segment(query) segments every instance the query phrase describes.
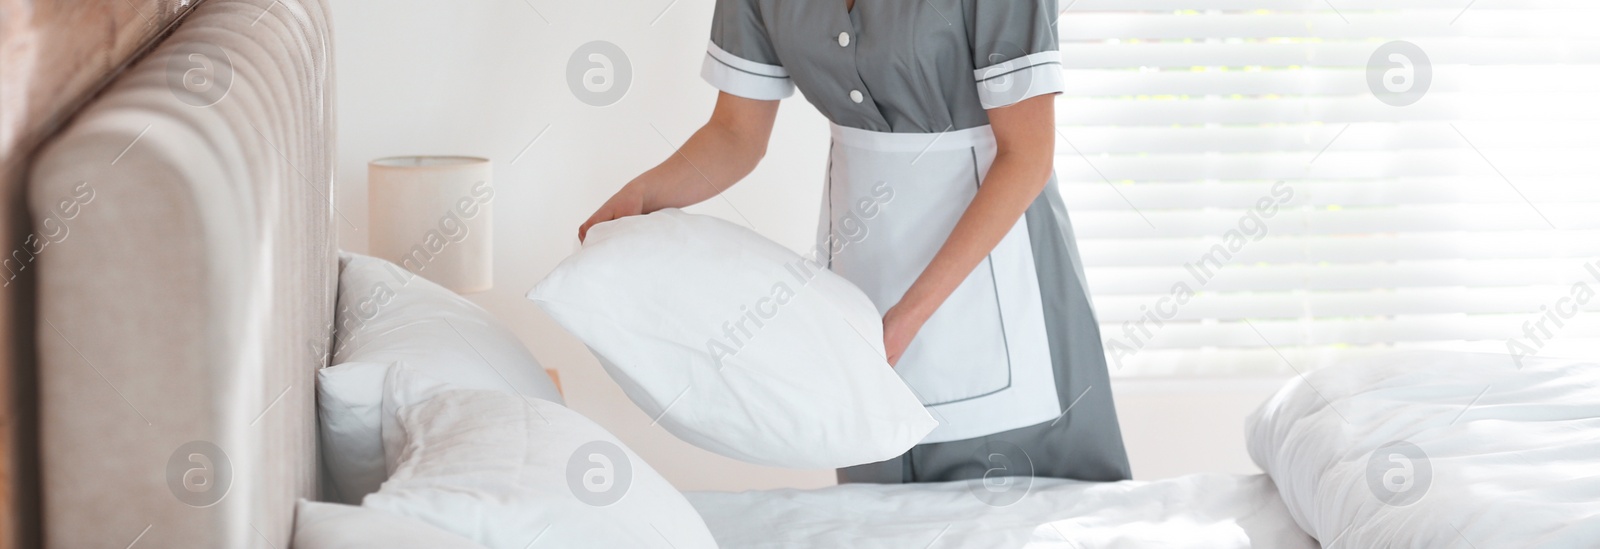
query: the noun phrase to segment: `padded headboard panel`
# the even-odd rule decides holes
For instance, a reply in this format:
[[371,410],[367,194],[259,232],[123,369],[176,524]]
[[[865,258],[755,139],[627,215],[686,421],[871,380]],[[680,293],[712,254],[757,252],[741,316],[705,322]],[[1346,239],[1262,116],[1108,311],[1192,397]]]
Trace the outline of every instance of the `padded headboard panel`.
[[325,365],[333,320],[337,272],[332,182],[333,110],[328,10],[320,0],[206,0],[159,45],[122,75],[41,150],[32,170],[29,193],[40,270],[38,333],[44,542],[47,547],[288,547],[296,498],[314,497],[319,488],[313,382],[316,369]]

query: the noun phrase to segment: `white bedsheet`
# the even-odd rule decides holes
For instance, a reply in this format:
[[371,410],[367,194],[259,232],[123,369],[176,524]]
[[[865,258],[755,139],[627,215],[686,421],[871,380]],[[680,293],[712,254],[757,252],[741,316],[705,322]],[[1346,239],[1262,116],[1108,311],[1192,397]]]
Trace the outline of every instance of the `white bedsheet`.
[[777,490],[730,493],[699,492],[686,495],[701,513],[722,549],[769,548],[987,548],[1080,549],[1162,547],[1312,549],[1318,546],[1292,522],[1270,479],[1263,475],[1200,474],[1163,480],[1096,483],[1036,478],[1024,498],[1006,507],[992,507],[972,495],[966,482],[911,485],[845,485],[813,490]]
[[[1251,456],[1275,479],[1296,522],[1331,548],[1406,547],[1411,548],[1600,547],[1600,364],[1561,360],[1527,360],[1520,371],[1508,356],[1446,353],[1406,353],[1358,364],[1321,370],[1285,387],[1250,419],[1248,437]],[[1369,459],[1376,449],[1400,439],[1422,449],[1425,459],[1402,458],[1385,449],[1369,472]],[[1385,503],[1379,494],[1415,495]]]

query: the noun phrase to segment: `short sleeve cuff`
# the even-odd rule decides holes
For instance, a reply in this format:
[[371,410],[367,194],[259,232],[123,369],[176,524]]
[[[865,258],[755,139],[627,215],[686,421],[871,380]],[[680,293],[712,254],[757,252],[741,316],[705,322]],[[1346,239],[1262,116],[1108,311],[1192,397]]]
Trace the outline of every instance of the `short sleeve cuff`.
[[722,91],[745,98],[760,100],[780,100],[793,94],[795,87],[787,72],[782,66],[759,63],[736,56],[723,50],[714,43],[709,43],[702,69],[702,77],[710,84]]
[[980,102],[983,108],[990,109],[1008,106],[1036,96],[1063,92],[1065,88],[1059,51],[1044,51],[974,70]]

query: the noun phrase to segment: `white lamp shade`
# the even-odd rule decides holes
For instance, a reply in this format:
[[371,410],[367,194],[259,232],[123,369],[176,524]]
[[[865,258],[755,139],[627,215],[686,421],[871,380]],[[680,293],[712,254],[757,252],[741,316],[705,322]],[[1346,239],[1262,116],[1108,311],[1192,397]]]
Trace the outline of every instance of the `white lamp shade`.
[[490,161],[482,158],[455,156],[408,156],[378,159],[369,163],[369,254],[399,264],[408,270],[459,293],[479,292],[490,289],[493,283],[492,186]]

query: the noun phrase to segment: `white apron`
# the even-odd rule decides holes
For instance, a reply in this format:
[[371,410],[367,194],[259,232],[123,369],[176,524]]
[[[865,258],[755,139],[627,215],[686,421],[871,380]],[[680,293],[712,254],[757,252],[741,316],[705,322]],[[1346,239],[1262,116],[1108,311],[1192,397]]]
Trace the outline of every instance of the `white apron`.
[[[936,254],[975,195],[995,157],[996,145],[989,126],[934,134],[877,132],[834,125],[818,248],[828,267],[860,287],[883,313],[895,304]],[[968,439],[1050,421],[1061,412],[1034,258],[1025,221],[1020,219],[1010,232],[927,321],[898,362],[896,370],[941,424],[922,442],[931,443]]]

